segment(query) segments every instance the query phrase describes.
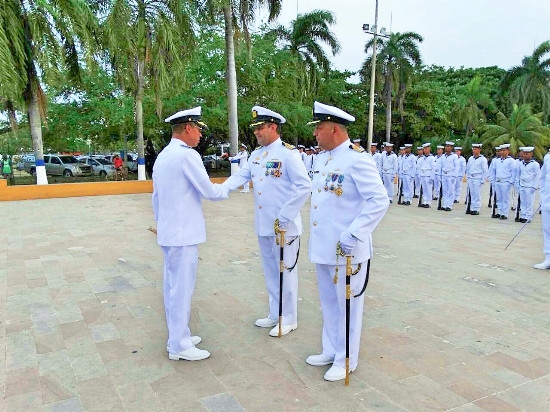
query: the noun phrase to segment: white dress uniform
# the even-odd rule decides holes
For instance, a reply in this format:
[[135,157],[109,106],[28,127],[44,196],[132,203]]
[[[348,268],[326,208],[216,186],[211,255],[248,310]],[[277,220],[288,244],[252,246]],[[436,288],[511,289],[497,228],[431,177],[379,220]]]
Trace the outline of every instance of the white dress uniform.
[[[419,155],[418,154],[415,156],[416,162],[414,181],[414,197],[419,199],[422,182],[419,169],[419,160],[424,157],[423,153]],[[422,146],[418,147],[417,146],[417,151],[422,149]]]
[[[168,329],[168,345],[171,353],[181,352],[193,347],[189,325],[191,301],[194,290],[198,260],[198,244],[206,242],[205,222],[200,199],[219,200],[228,198],[228,192],[220,185],[211,183],[204,167],[199,153],[178,139],[172,138],[169,144],[159,153],[153,168],[153,185],[152,204],[157,227],[157,242],[163,251],[164,259],[164,275],[163,279],[165,311]],[[177,118],[169,117],[167,121],[176,121],[188,112],[196,113],[192,110],[179,112],[175,116],[184,113]]]
[[416,159],[414,155],[408,153],[403,155],[401,163],[401,168],[403,183],[403,197],[402,201],[406,203],[404,204],[410,205],[414,194],[414,177],[416,173]]
[[386,189],[387,195],[392,203],[394,195],[394,180],[396,175],[398,171],[398,161],[397,157],[393,151],[391,152],[386,152],[381,155],[382,161],[381,160],[382,170],[382,177],[384,186]]
[[545,260],[538,264],[534,265],[535,268],[540,269],[550,269],[550,169],[550,153],[547,153],[544,158],[541,170],[540,183],[540,198],[542,218],[543,244],[543,251],[545,256]]
[[[230,161],[238,161],[239,163],[239,168],[243,168],[244,166],[247,162],[248,158],[248,154],[247,150],[243,147],[241,147],[241,151],[235,156],[229,158]],[[248,193],[249,191],[249,186],[250,188],[249,182],[247,182],[243,184],[243,188],[242,192],[244,193]]]
[[382,156],[383,154],[377,151],[373,155],[372,153],[373,160],[374,160],[380,175],[382,178]]
[[439,199],[441,190],[441,157],[444,155],[435,155],[434,158],[434,167],[435,171],[434,175],[433,192],[433,199],[435,200]]
[[471,156],[468,160],[466,170],[467,183],[470,199],[466,200],[470,202],[470,212],[479,212],[474,214],[474,215],[479,213],[481,206],[481,187],[486,180],[488,175],[488,170],[487,159],[481,154],[478,156]]
[[495,186],[497,201],[497,213],[501,219],[507,219],[508,217],[510,206],[510,191],[516,177],[516,169],[515,171],[516,164],[515,160],[510,155],[505,158],[501,158],[495,161]]
[[[524,222],[532,219],[533,212],[534,199],[536,190],[539,189],[541,173],[539,163],[532,159],[528,162],[522,161],[517,171],[519,191],[520,201],[520,219]],[[535,148],[527,147],[523,149],[533,149]]]
[[459,166],[458,161],[458,156],[454,153],[445,153],[440,157],[441,171],[441,179],[443,195],[442,202],[442,208],[448,211],[452,209],[454,203],[455,195],[454,193]]
[[[336,246],[342,232],[347,231],[358,239],[357,245],[353,251],[353,265],[362,264],[360,272],[351,278],[351,286],[354,292],[358,293],[364,284],[366,273],[366,262],[372,255],[371,234],[384,215],[389,204],[387,192],[381,182],[374,162],[371,158],[353,150],[349,140],[332,150],[319,155],[315,165],[312,191],[310,220],[311,226],[309,250],[310,260],[316,264],[317,276],[323,316],[322,354],[334,359],[334,365],[345,368],[345,257],[339,257],[339,277],[336,285],[333,281],[336,262]],[[351,300],[350,327],[350,370],[357,368],[362,323],[364,296]]]
[[[297,325],[297,305],[298,275],[297,256],[299,248],[299,239],[294,239],[302,235],[302,223],[300,211],[311,193],[311,181],[297,149],[284,143],[280,138],[267,146],[255,149],[251,154],[246,165],[222,184],[230,190],[234,190],[245,182],[252,180],[255,204],[255,232],[258,238],[265,280],[269,296],[269,311],[268,318],[276,323],[278,319],[280,258],[279,251],[274,232],[274,221],[278,218],[290,221],[286,234],[286,245],[284,249],[285,268],[293,268],[293,270],[284,269],[283,295],[283,326]],[[267,112],[274,113],[256,105],[253,109],[260,113]]]
[[[492,203],[496,196],[496,190],[495,185],[496,181],[495,176],[495,170],[497,162],[499,158],[498,156],[494,156],[489,164],[488,169],[488,179],[491,186],[493,195],[493,199],[490,199]],[[495,211],[496,209],[496,202],[494,202],[495,204]],[[498,147],[494,149],[498,149],[500,147]]]
[[421,204],[425,207],[431,206],[433,188],[432,187],[434,181],[435,175],[435,167],[436,169],[435,157],[430,153],[429,155],[419,156],[417,167],[417,173],[420,178],[422,189],[422,193]]
[[455,183],[455,201],[460,201],[461,191],[463,178],[465,174],[466,170],[466,159],[462,156],[458,156],[458,165],[459,165],[456,182]]

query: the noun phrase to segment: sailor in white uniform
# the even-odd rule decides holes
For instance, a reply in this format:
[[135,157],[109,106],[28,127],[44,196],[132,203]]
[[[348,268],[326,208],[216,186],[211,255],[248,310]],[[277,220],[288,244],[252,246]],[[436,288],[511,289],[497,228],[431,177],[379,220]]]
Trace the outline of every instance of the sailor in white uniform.
[[487,160],[481,153],[482,144],[478,143],[472,143],[472,155],[468,160],[466,168],[467,185],[468,189],[469,198],[465,199],[470,203],[469,214],[474,215],[479,215],[481,204],[481,188],[483,184],[487,179],[488,175],[488,169]]
[[420,158],[424,157],[424,153],[423,146],[417,146],[417,153],[415,157],[416,161],[416,164],[414,180],[414,198],[419,198],[421,185],[421,179],[418,166],[418,162]]
[[401,159],[401,176],[403,180],[403,194],[402,205],[410,205],[414,194],[414,177],[416,173],[416,160],[415,156],[411,152],[412,144],[404,144],[404,153]]
[[520,203],[520,217],[519,222],[524,223],[531,220],[533,213],[534,200],[536,191],[539,187],[541,173],[539,164],[532,158],[534,149],[531,145],[527,147],[523,147],[523,160],[517,170],[517,181],[519,189]]
[[534,265],[534,268],[543,270],[550,269],[550,169],[550,148],[549,151],[545,156],[543,161],[543,165],[541,169],[540,184],[540,199],[542,220],[543,242],[543,250],[545,257],[544,261]]
[[433,200],[438,200],[441,193],[441,163],[440,161],[443,154],[444,146],[438,144],[436,148],[436,153],[434,161],[435,161],[435,171],[433,189]]
[[171,360],[183,359],[193,361],[209,358],[210,352],[195,347],[202,339],[198,336],[191,336],[189,321],[198,263],[198,244],[206,242],[205,222],[201,205],[201,199],[218,200],[228,198],[228,192],[220,185],[211,183],[201,160],[199,153],[193,149],[200,141],[202,129],[207,126],[201,121],[201,107],[181,111],[164,120],[172,125],[172,140],[159,154],[153,166],[153,188],[152,203],[154,215],[157,225],[157,243],[161,247],[164,257],[164,273],[163,277],[164,301],[168,333],[167,351]]
[[494,161],[496,162],[494,171],[495,181],[495,186],[497,201],[497,214],[494,216],[504,220],[509,218],[508,217],[510,206],[510,191],[516,179],[516,160],[509,155],[510,151],[510,144],[502,144],[500,146],[501,158]]
[[[315,164],[311,201],[309,258],[316,265],[317,279],[323,316],[322,353],[309,356],[305,361],[312,366],[333,365],[323,376],[327,381],[337,381],[345,378],[346,307],[345,290],[346,281],[345,256],[337,256],[337,245],[339,241],[343,253],[353,255],[353,268],[361,267],[357,274],[351,277],[351,288],[357,295],[365,283],[367,262],[372,255],[372,233],[385,214],[389,205],[387,192],[378,176],[378,171],[374,161],[352,145],[349,139],[346,125],[355,120],[353,116],[335,107],[315,102],[314,109],[315,137],[324,150],[318,157]],[[351,372],[357,368],[362,324],[364,296],[350,299],[350,347],[349,366]],[[340,273],[335,283],[335,270],[337,265]]]
[[[247,148],[245,144],[241,144],[240,150],[239,150],[238,154],[232,157],[228,157],[231,162],[238,162],[239,164],[239,168],[242,168],[246,164],[248,159],[248,155]],[[240,193],[248,193],[250,185],[249,182],[247,182],[243,184],[243,189]]]
[[462,155],[462,147],[455,147],[454,150],[458,158],[458,164],[459,166],[456,178],[455,187],[455,196],[454,203],[459,203],[461,194],[462,183],[466,170],[466,159]]
[[433,188],[433,184],[435,176],[435,167],[436,169],[435,157],[431,153],[431,144],[429,143],[422,144],[424,155],[419,157],[417,163],[417,174],[419,175],[422,192],[421,207],[430,208],[431,206]]
[[373,142],[370,148],[371,152],[370,153],[374,160],[377,166],[380,176],[382,176],[382,153],[378,152],[377,149],[377,143]]
[[441,167],[441,180],[443,196],[441,204],[442,204],[442,210],[451,211],[454,203],[455,196],[454,192],[459,168],[458,159],[457,155],[452,152],[455,143],[451,141],[446,141],[445,146],[445,153],[439,160]]
[[276,241],[274,222],[278,218],[280,228],[286,231],[284,254],[284,277],[282,297],[282,335],[286,335],[297,328],[298,271],[297,262],[299,247],[299,237],[302,233],[302,224],[300,211],[311,193],[311,181],[297,149],[281,140],[281,125],[285,123],[285,118],[278,113],[259,106],[253,106],[252,111],[253,121],[251,125],[260,147],[253,151],[244,167],[225,181],[222,185],[233,191],[247,181],[252,180],[255,203],[255,230],[259,242],[260,252],[269,299],[269,312],[267,317],[258,319],[254,325],[270,329],[269,336],[278,336],[280,251]]
[[393,147],[393,143],[385,142],[384,145],[385,151],[382,155],[381,166],[382,164],[382,175],[383,183],[386,189],[388,197],[391,203],[393,202],[394,192],[394,181],[398,171],[398,162],[396,154],[392,151]]

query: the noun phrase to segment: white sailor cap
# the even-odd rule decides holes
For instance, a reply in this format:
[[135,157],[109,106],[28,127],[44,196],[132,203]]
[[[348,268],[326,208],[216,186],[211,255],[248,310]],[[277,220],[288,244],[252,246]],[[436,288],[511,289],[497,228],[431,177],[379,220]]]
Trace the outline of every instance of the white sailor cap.
[[373,142],[369,145],[372,146],[376,146],[377,148],[378,144],[376,142]]
[[503,144],[499,146],[501,147],[499,148],[504,149],[508,149],[510,148],[510,144]]
[[404,150],[406,148],[404,146],[400,146],[399,148],[400,150]]
[[442,145],[437,145],[436,148],[439,149],[444,149],[444,146]]
[[361,139],[355,139],[354,138],[353,143],[360,143],[361,141]]
[[458,146],[459,147],[455,147],[454,150],[462,150],[462,147]]
[[319,145],[315,145],[314,147],[315,149],[319,149],[321,147]]
[[305,148],[305,146],[300,144],[296,146],[299,148]]
[[354,117],[340,109],[336,107],[320,103],[315,100],[313,110],[313,121],[307,123],[308,125],[315,124],[325,121],[330,121],[344,125],[348,124],[355,121],[355,117]]
[[307,147],[306,150],[314,151],[314,149],[311,145],[310,147]]
[[499,146],[501,145],[497,146],[496,145],[495,150],[499,151],[497,150],[501,150],[501,146]]
[[522,148],[524,152],[532,152],[534,151],[534,147],[530,146],[526,146],[528,147],[524,147]]
[[[395,145],[392,143],[388,142],[384,142],[383,145],[387,147],[392,147]],[[550,147],[549,150],[550,152]]]
[[165,123],[170,123],[171,125],[175,125],[183,123],[192,122],[198,125],[202,130],[208,127],[201,119],[201,105],[191,109],[185,110],[180,111],[172,115],[165,119]]
[[417,150],[423,150],[423,146],[417,146]]
[[520,151],[524,151],[524,148],[526,147],[519,147],[518,150]]
[[412,144],[408,143],[403,145],[405,146],[403,147],[407,148],[412,147]]
[[482,144],[480,143],[474,143],[470,145],[473,147],[471,148],[481,148],[482,146]]
[[243,143],[241,143],[241,147],[246,148],[248,147]]
[[425,143],[421,146],[424,148],[429,147],[431,147],[431,143],[427,142],[429,143]]
[[454,146],[455,144],[454,142],[450,141],[446,141],[445,144],[446,145]]
[[249,127],[255,127],[263,124],[268,122],[276,124],[284,124],[286,121],[286,119],[278,113],[260,106],[254,106],[252,109],[253,124],[252,122]]

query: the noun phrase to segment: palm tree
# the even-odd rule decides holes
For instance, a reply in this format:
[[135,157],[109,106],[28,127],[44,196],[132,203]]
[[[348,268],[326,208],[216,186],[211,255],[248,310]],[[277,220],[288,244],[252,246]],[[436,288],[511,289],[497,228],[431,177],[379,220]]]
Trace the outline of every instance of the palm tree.
[[237,82],[235,65],[234,36],[237,32],[242,32],[250,48],[250,37],[248,29],[249,24],[254,21],[256,14],[262,7],[266,6],[269,14],[268,20],[272,21],[279,15],[281,8],[282,0],[197,0],[200,10],[204,11],[213,19],[223,13],[225,32],[225,49],[227,69],[226,73],[227,87],[229,132],[230,142],[230,153],[236,153],[238,146],[238,122],[237,99]]
[[[398,83],[397,94],[400,102],[399,105],[402,110],[406,90],[414,69],[420,66],[422,62],[418,47],[418,43],[423,41],[422,36],[414,32],[407,32],[403,33],[391,33],[389,39],[378,38],[377,45],[377,64],[379,64],[384,77],[384,83],[383,94],[385,99],[386,109],[386,141],[390,141],[391,131],[392,99],[394,91],[394,82]],[[365,73],[370,73],[369,69],[373,56],[369,56],[364,63],[362,69],[363,77],[366,77]],[[365,52],[368,53],[372,50],[374,39],[371,39],[365,46]]]
[[319,68],[327,76],[330,69],[330,62],[328,57],[322,47],[322,43],[328,45],[334,57],[340,50],[340,46],[334,34],[330,30],[329,26],[333,25],[336,21],[333,13],[325,10],[315,10],[311,12],[300,16],[291,22],[289,29],[281,25],[267,33],[277,36],[275,37],[286,45],[283,47],[298,59],[303,75],[301,87],[301,97],[308,97],[311,93],[316,91],[319,80]]
[[460,90],[454,110],[457,115],[458,120],[464,129],[466,137],[470,136],[476,127],[483,124],[486,119],[486,111],[495,109],[495,104],[491,97],[487,88],[482,85],[482,78],[476,75],[471,81]]
[[508,71],[501,83],[502,90],[510,90],[510,98],[512,103],[528,103],[532,105],[534,109],[542,111],[546,122],[550,121],[550,41],[545,41],[538,46],[531,56],[524,57],[522,61],[522,65],[514,67]]
[[152,87],[155,91],[157,116],[161,117],[162,110],[161,93],[173,86],[172,82],[183,70],[184,57],[192,50],[194,42],[191,17],[192,12],[190,3],[178,0],[95,0],[99,16],[104,16],[100,21],[106,47],[104,59],[110,63],[114,70],[118,81],[125,90],[131,90],[134,96],[138,154],[138,180],[145,180],[143,121],[143,99],[145,87]]
[[[0,94],[10,101],[22,101],[27,111],[36,163],[37,184],[48,184],[43,159],[42,123],[46,121],[46,100],[41,81],[46,77],[66,74],[72,80],[78,80],[80,76],[79,57],[79,50],[88,51],[95,25],[95,18],[86,1],[82,0],[52,1],[28,0],[24,1],[4,1],[0,3]],[[91,54],[87,53],[87,60],[91,64]]]
[[493,147],[505,143],[510,143],[510,148],[512,153],[516,153],[519,147],[526,146],[531,146],[535,147],[534,156],[541,160],[546,153],[546,148],[550,142],[550,127],[543,125],[542,121],[543,113],[532,114],[531,105],[525,104],[519,106],[514,103],[512,112],[508,118],[501,112],[497,112],[497,123],[485,126],[485,131],[481,137],[485,143]]

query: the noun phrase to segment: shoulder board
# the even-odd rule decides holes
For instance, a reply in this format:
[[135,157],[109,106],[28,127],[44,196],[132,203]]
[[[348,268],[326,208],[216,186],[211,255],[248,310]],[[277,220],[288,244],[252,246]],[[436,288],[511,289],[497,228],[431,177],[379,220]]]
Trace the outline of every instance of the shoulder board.
[[294,150],[295,148],[296,147],[285,142],[282,142],[282,145],[288,149],[290,150]]
[[365,151],[364,148],[360,147],[357,147],[353,145],[350,145],[349,148],[357,152],[361,153]]

